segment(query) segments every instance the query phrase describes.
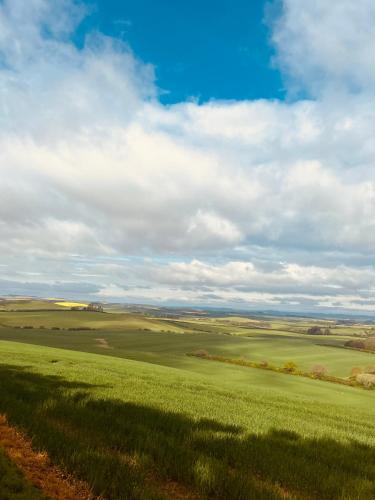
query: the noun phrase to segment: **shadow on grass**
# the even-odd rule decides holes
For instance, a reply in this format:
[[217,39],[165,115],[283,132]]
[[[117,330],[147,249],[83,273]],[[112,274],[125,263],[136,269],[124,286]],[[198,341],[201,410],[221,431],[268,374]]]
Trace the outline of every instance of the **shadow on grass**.
[[46,498],[35,488],[26,481],[21,471],[13,464],[0,447],[0,498],[3,500],[46,500]]
[[246,434],[238,427],[207,419],[193,419],[181,413],[166,412],[161,409],[117,400],[95,399],[91,384],[67,381],[55,376],[43,376],[18,367],[0,365],[0,412],[6,413],[11,423],[21,426],[32,437],[35,446],[47,450],[53,460],[89,483],[95,492],[109,499],[196,498],[260,499],[285,497],[331,499],[347,498],[366,499],[375,498],[375,450],[358,442],[340,443],[330,439],[308,439],[286,430],[274,429],[265,434]]

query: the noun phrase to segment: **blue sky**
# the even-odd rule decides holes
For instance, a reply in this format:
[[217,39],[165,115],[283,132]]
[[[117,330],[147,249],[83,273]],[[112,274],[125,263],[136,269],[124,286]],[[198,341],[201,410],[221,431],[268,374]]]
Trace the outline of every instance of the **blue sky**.
[[129,43],[136,55],[144,61],[155,65],[157,86],[162,90],[160,98],[163,103],[173,103],[193,99],[203,102],[212,99],[229,99],[284,98],[285,91],[279,70],[272,65],[273,48],[269,40],[270,36],[269,22],[276,14],[276,7],[263,0],[228,0],[184,1],[162,0],[99,0],[95,3],[88,2],[91,13],[82,24],[77,37],[77,43],[82,44],[82,39],[86,32],[94,29],[113,37],[121,38]]
[[308,311],[375,312],[375,64],[375,4],[373,0],[343,0],[339,2],[288,0],[240,2],[115,1],[89,0],[0,0],[0,295],[11,293],[126,302]]

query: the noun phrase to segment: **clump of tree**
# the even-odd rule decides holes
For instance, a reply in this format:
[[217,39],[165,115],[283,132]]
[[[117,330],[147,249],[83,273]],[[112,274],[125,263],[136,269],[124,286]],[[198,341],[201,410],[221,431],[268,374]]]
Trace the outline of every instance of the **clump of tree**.
[[358,375],[357,374],[356,380],[358,383],[368,389],[372,389],[375,388],[375,374],[363,373]]
[[297,364],[292,361],[287,361],[289,362],[284,363],[283,368],[282,367],[283,371],[284,371],[288,373],[292,373],[296,372],[298,367]]
[[364,369],[357,367],[352,368],[350,378],[353,381],[367,389],[375,389],[375,366],[371,365]]
[[328,372],[328,371],[327,367],[321,364],[317,364],[313,366],[311,370],[311,374],[316,378],[322,378],[326,376]]
[[319,326],[315,325],[307,329],[307,334],[312,335],[331,335],[331,332],[329,328],[323,328]]
[[103,306],[99,303],[90,303],[83,309],[90,312],[104,312]]
[[375,352],[375,339],[371,337],[372,338],[367,338],[363,340],[356,339],[354,340],[349,340],[344,344],[345,346],[350,348],[363,350]]
[[81,305],[79,306],[73,306],[69,309],[72,311],[79,311],[98,312],[104,312],[104,308],[103,308],[102,304],[95,302],[96,303],[91,303],[86,306]]
[[355,379],[358,375],[362,374],[363,372],[362,368],[358,367],[354,367],[351,369],[351,373],[350,377]]
[[356,340],[349,340],[344,343],[345,347],[348,347],[356,349],[363,349],[365,348],[365,344],[363,340],[359,340],[355,339]]
[[75,327],[70,327],[66,329],[69,331],[90,331],[95,330],[94,328],[83,326],[79,326]]
[[199,349],[192,353],[194,356],[198,357],[205,358],[209,356],[209,353],[205,350],[203,349]]
[[375,375],[375,367],[374,365],[370,365],[363,369],[360,367],[353,367],[351,370],[350,378],[356,378],[358,375],[363,374],[368,374]]

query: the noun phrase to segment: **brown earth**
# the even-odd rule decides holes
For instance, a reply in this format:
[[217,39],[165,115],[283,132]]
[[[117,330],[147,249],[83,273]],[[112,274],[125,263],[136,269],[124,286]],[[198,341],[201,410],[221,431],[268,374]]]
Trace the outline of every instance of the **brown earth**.
[[30,440],[25,437],[20,431],[9,425],[5,416],[0,414],[0,447],[2,447],[7,455],[22,471],[27,480],[43,492],[46,496],[55,500],[88,500],[99,499],[93,495],[86,483],[79,481],[64,473],[57,467],[51,463],[47,453],[34,451]]

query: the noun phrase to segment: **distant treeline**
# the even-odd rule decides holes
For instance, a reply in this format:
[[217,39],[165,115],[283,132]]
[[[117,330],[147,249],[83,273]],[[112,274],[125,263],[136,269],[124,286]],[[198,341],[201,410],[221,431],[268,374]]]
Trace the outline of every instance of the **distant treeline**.
[[308,328],[306,333],[310,335],[327,335],[325,336],[331,335],[331,332],[329,328],[323,328],[319,326],[316,325],[309,328]]
[[346,348],[347,347],[354,349],[362,350],[371,352],[375,352],[375,338],[373,337],[368,337],[370,338],[362,339],[349,340],[344,344]]

